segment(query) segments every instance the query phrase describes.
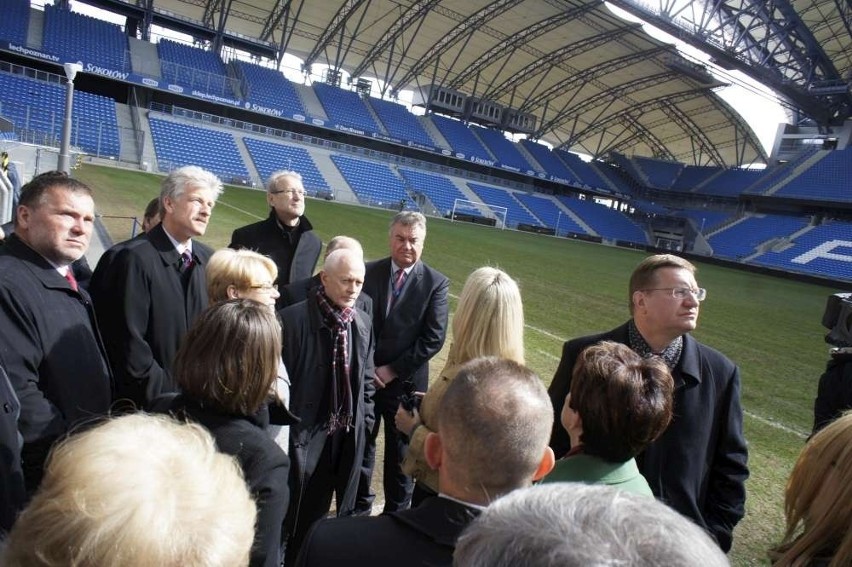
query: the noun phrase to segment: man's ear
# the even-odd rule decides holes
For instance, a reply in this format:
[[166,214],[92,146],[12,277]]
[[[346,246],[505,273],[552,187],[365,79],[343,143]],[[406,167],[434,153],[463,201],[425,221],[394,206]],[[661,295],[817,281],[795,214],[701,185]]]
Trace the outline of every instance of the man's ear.
[[633,292],[631,300],[632,299],[634,310],[639,309],[644,309],[646,300],[646,294],[639,290]]
[[320,278],[320,280],[323,286],[325,287],[327,283],[327,276],[324,270],[319,272]]
[[551,472],[555,465],[555,456],[553,451],[549,446],[546,447],[540,463],[533,476],[533,481],[538,481]]
[[172,197],[166,196],[161,199],[161,205],[164,213],[174,213],[174,205]]
[[17,227],[22,227],[26,229],[28,227],[30,214],[30,210],[27,206],[19,205],[16,212],[16,223]]
[[439,434],[434,432],[429,432],[424,441],[424,457],[429,467],[434,470],[438,470],[442,463],[443,449],[441,440]]

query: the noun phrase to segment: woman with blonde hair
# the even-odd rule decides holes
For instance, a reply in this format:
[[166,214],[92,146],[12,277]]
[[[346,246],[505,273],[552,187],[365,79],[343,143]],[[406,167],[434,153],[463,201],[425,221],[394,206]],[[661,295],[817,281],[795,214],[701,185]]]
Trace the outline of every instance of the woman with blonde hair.
[[455,377],[460,366],[476,357],[495,356],[524,364],[524,321],[522,300],[518,285],[508,274],[496,268],[481,267],[470,274],[465,283],[452,322],[453,340],[445,367],[422,399],[420,410],[414,409],[410,412],[401,407],[395,417],[397,429],[410,438],[409,450],[403,463],[403,471],[417,480],[411,504],[416,506],[426,498],[438,493],[437,473],[427,465],[424,454],[424,442],[426,437],[436,426],[438,409],[446,389]]
[[810,566],[840,567],[852,564],[852,412],[848,412],[818,433],[806,444],[795,465],[788,481],[785,496],[786,533],[780,545],[769,552],[775,567]]
[[230,299],[251,299],[274,308],[276,300],[281,296],[275,283],[278,275],[277,265],[269,258],[251,250],[236,250],[225,248],[217,251],[210,257],[206,270],[207,289],[209,302],[211,304]]
[[22,512],[9,536],[0,564],[10,567],[139,567],[148,566],[231,567],[247,565],[254,534],[256,510],[236,459],[219,452],[208,430],[198,425],[181,423],[168,417],[137,413],[116,418],[69,437],[54,447],[47,462],[44,479],[29,506]]
[[257,524],[250,565],[278,567],[282,557],[281,547],[282,527],[289,501],[288,479],[290,462],[288,457],[268,434],[269,416],[269,398],[276,379],[281,353],[281,329],[275,314],[268,307],[250,299],[236,299],[216,303],[200,316],[184,338],[175,358],[173,373],[181,392],[165,409],[178,418],[199,423],[212,433],[220,450],[237,458],[243,470],[248,486],[257,503]]
[[[279,273],[276,264],[268,257],[247,249],[236,250],[225,248],[217,251],[210,257],[206,269],[207,292],[210,305],[233,299],[250,299],[267,306],[274,312],[280,294],[275,282]],[[271,423],[267,431],[286,454],[289,449],[289,427],[281,425],[293,420],[293,416],[289,413],[290,389],[291,383],[285,366],[280,361],[274,391],[276,395],[269,407]]]

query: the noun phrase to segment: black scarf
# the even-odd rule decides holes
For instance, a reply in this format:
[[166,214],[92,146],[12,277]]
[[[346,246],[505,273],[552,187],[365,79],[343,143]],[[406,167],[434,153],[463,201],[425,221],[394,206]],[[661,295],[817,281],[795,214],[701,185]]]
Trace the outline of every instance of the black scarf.
[[662,352],[658,353],[654,352],[640,333],[632,318],[628,323],[629,345],[632,350],[644,358],[648,358],[652,356],[659,356],[666,364],[670,370],[674,370],[680,359],[683,348],[683,337],[679,336],[666,347]]
[[348,341],[348,327],[355,315],[355,310],[349,307],[341,308],[333,304],[326,295],[324,288],[321,284],[317,289],[316,294],[317,303],[325,325],[331,329],[333,341],[331,384],[331,400],[328,427],[328,433],[332,434],[341,429],[349,430],[352,425],[354,415],[353,408],[353,397],[350,379],[350,371]]

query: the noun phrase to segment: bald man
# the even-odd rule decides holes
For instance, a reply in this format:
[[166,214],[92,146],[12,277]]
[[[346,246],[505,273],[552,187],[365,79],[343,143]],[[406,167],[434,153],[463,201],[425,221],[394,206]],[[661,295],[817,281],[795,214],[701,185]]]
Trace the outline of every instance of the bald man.
[[284,337],[282,358],[292,380],[290,408],[302,421],[291,428],[291,502],[286,525],[289,536],[286,555],[289,561],[295,558],[307,529],[317,520],[327,515],[334,495],[338,517],[348,515],[353,512],[367,425],[374,420],[372,399],[374,371],[372,360],[374,346],[371,318],[355,306],[364,281],[365,267],[362,253],[349,249],[337,249],[326,256],[320,279],[321,285],[309,291],[307,299],[280,311]]
[[[281,296],[277,302],[282,308],[297,303],[306,299],[310,291],[321,284],[321,272],[311,277],[298,280],[290,283],[280,288]],[[325,254],[326,259],[333,251],[340,249],[346,249],[354,251],[363,256],[363,250],[359,240],[343,235],[339,235],[332,238],[327,244]],[[372,317],[372,300],[367,294],[361,293],[356,302],[357,308]]]

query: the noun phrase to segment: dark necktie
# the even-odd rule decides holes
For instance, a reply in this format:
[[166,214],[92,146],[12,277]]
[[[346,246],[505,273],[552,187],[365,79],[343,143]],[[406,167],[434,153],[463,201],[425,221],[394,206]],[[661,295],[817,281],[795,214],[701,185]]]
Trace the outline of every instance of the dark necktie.
[[69,284],[72,289],[76,292],[78,291],[78,284],[72,270],[70,266],[69,266],[67,271],[64,277]]
[[191,253],[189,250],[185,250],[181,255],[180,273],[183,273],[193,266],[193,258]]
[[397,300],[401,293],[407,277],[405,271],[402,269],[398,269],[394,275],[394,279],[392,293],[391,297],[389,302],[388,311],[390,311]]

